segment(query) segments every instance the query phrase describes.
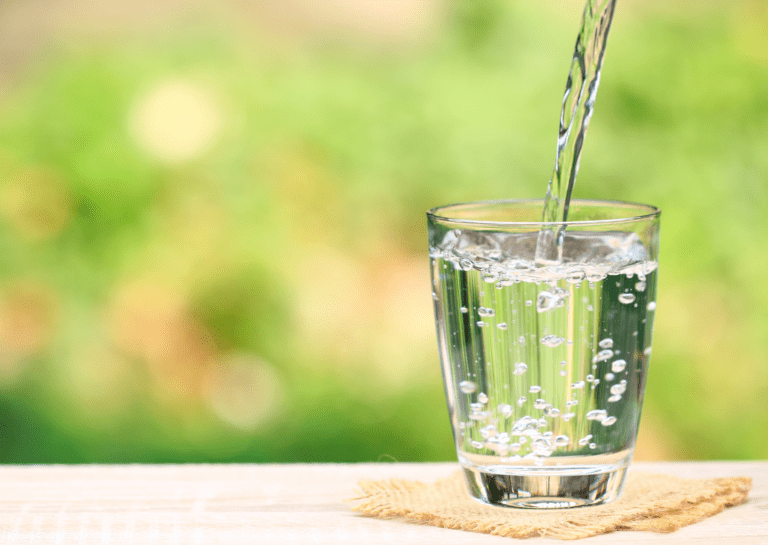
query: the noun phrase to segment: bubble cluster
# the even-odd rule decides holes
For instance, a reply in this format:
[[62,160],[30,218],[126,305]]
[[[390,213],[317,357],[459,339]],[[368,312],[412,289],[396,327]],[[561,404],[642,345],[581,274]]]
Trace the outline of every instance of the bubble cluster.
[[[562,454],[553,465],[569,463],[568,455],[583,455],[586,448],[589,455],[617,452],[634,431],[636,408],[642,396],[643,376],[635,373],[644,371],[652,321],[645,322],[646,312],[654,310],[655,276],[650,274],[656,266],[628,234],[625,246],[622,235],[606,234],[595,251],[591,233],[566,235],[571,237],[570,255],[567,247],[561,261],[553,265],[536,264],[524,253],[535,247],[537,232],[527,235],[453,230],[445,235],[443,243],[429,249],[434,261],[434,291],[445,304],[454,301],[461,304],[439,316],[449,329],[447,337],[453,344],[448,351],[452,372],[468,377],[457,386],[464,397],[456,401],[457,433],[469,455],[497,456],[491,463],[511,464],[522,461],[541,466],[551,455]],[[467,273],[451,274],[441,270],[452,266]]]

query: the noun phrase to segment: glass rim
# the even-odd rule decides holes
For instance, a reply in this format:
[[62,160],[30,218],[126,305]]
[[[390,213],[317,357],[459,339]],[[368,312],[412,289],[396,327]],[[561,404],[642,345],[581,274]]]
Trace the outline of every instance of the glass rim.
[[649,213],[624,217],[590,220],[579,220],[560,222],[528,221],[504,221],[455,218],[441,213],[454,208],[475,205],[487,207],[492,205],[505,204],[512,204],[517,205],[539,203],[543,211],[544,199],[500,199],[494,200],[455,203],[436,207],[427,211],[428,218],[434,221],[455,223],[473,226],[567,226],[607,225],[637,222],[661,216],[661,208],[651,205],[626,201],[591,199],[577,199],[571,200],[570,204],[590,204],[602,207],[613,205],[621,207],[632,207],[644,209]]

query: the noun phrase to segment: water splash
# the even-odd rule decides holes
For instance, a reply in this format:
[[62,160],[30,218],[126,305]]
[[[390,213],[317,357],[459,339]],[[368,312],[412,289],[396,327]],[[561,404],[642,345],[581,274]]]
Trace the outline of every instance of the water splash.
[[[576,43],[563,99],[557,145],[555,168],[548,185],[543,214],[543,222],[563,222],[567,220],[569,202],[577,174],[584,140],[594,107],[608,35],[613,17],[616,0],[587,0],[582,19],[581,27]],[[540,264],[559,263],[562,259],[562,242],[565,226],[553,226],[541,229],[537,242],[536,261]]]

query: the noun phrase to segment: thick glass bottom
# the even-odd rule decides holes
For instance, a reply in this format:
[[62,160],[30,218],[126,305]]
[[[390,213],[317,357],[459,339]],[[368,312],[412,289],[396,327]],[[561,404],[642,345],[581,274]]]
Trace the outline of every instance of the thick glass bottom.
[[473,497],[488,504],[506,507],[545,509],[569,508],[608,503],[618,498],[624,485],[628,464],[628,459],[626,464],[616,464],[591,466],[519,467],[490,468],[463,464],[463,468],[470,492]]

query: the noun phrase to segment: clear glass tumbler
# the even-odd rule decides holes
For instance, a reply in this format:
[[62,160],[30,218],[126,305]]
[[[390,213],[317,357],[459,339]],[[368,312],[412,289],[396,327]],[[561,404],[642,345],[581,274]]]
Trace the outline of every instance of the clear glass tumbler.
[[[429,243],[437,331],[447,402],[458,454],[472,496],[490,504],[528,508],[563,508],[610,502],[619,496],[634,449],[650,357],[652,328],[655,314],[660,210],[648,205],[606,201],[572,201],[567,223],[541,223],[543,201],[500,201],[450,205],[428,211]],[[561,259],[556,262],[536,262],[536,247],[541,229],[563,233]]]

